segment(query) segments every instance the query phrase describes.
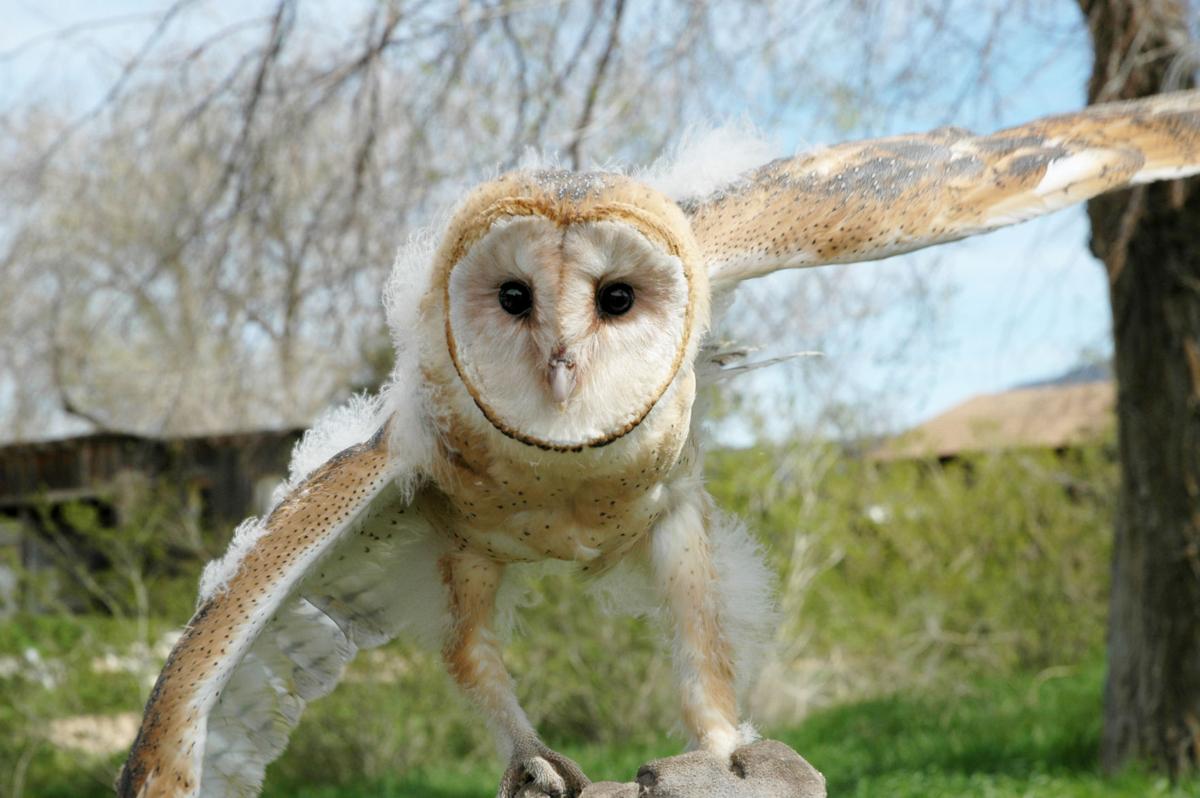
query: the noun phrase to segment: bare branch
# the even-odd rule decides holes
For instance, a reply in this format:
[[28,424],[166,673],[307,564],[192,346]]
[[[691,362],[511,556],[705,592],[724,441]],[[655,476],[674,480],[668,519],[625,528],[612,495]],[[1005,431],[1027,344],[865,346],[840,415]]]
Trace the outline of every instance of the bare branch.
[[568,148],[568,156],[573,169],[579,169],[581,160],[580,153],[582,141],[588,130],[603,81],[611,59],[618,45],[621,25],[626,0],[614,0],[613,16],[606,45],[596,65],[595,71],[586,93],[583,108],[575,128],[575,135]]
[[43,156],[43,160],[49,158],[59,149],[77,132],[120,98],[130,80],[136,73],[155,46],[166,32],[176,17],[195,0],[175,0],[162,15],[158,22],[137,53],[126,63],[119,76],[109,88],[101,100],[71,124],[67,126]]

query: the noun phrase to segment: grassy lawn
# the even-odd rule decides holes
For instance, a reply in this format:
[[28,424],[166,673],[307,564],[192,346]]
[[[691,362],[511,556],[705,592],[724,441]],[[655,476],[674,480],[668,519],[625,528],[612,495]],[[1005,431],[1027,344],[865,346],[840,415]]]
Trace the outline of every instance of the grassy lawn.
[[[797,728],[772,733],[800,751],[827,776],[830,796],[842,798],[849,796],[899,798],[1024,798],[1031,795],[1052,798],[1131,798],[1200,795],[1200,781],[1172,787],[1166,780],[1132,771],[1110,780],[1102,777],[1095,766],[1099,729],[1101,667],[1096,665],[1067,672],[970,685],[959,696],[895,697],[855,703],[819,712]],[[491,794],[500,772],[495,768],[456,769],[452,766],[440,773],[411,774],[404,778],[338,788],[299,788],[294,785],[274,785],[267,796],[307,798],[474,798]],[[562,747],[596,778],[630,778],[645,759],[672,753],[643,746],[599,747]]]
[[[1173,787],[1163,779],[1133,771],[1105,780],[1096,769],[1103,666],[1094,664],[1005,679],[975,680],[921,695],[898,695],[836,706],[816,713],[794,728],[767,730],[804,754],[828,779],[830,795],[897,798],[1023,798],[1027,796],[1121,798],[1200,796],[1200,780]],[[388,757],[388,746],[371,747],[379,729],[392,728],[407,734],[425,734],[438,723],[438,708],[416,700],[412,686],[350,683],[315,705],[300,729],[292,749],[268,774],[266,795],[275,798],[476,798],[493,794],[501,764],[452,736],[430,742],[425,751],[446,751],[444,763],[412,767]],[[76,662],[54,686],[16,685],[1,678],[0,728],[0,794],[10,794],[17,766],[21,769],[21,795],[47,798],[107,796],[121,755],[96,758],[54,748],[35,728],[41,720],[79,712],[103,713],[121,710],[140,700],[137,682],[129,677],[99,681]],[[593,778],[629,779],[646,760],[678,752],[677,744],[656,729],[644,730],[618,744],[579,744],[551,739],[550,743],[577,760]],[[0,651],[17,649],[37,638],[49,654],[68,664],[73,652],[94,651],[100,640],[111,642],[127,630],[115,622],[88,626],[83,638],[57,630],[54,623],[38,621],[20,630],[11,626],[0,632]],[[357,747],[339,747],[336,740],[358,734]],[[364,763],[382,757],[370,777]],[[429,701],[444,702],[443,694],[431,694]]]
[[938,798],[945,796],[1081,798],[1200,795],[1200,781],[1173,788],[1166,780],[1132,771],[1113,779],[1102,778],[1096,766],[1100,729],[1102,666],[1048,673],[1041,677],[1012,679],[972,685],[963,695],[916,698],[895,697],[857,703],[820,712],[798,728],[777,734],[825,772],[831,796],[886,796],[890,798]]
[[[794,746],[827,776],[831,796],[1025,798],[1200,796],[1200,781],[1178,786],[1134,770],[1106,780],[1096,770],[1103,670],[1095,655],[1104,638],[1114,467],[1103,446],[1064,458],[1023,453],[934,470],[918,463],[879,469],[843,460],[815,483],[815,498],[777,478],[778,463],[761,450],[713,457],[710,484],[723,506],[742,512],[760,535],[783,582],[786,614],[778,639],[803,641],[802,656],[851,678],[855,690],[830,695],[895,693],[887,697],[841,704],[767,733]],[[55,724],[98,716],[135,721],[166,650],[160,644],[190,613],[196,574],[183,572],[151,582],[151,606],[162,608],[143,629],[131,621],[90,615],[19,616],[0,625],[0,796],[70,798],[107,797],[122,754],[112,744],[96,755],[64,741]],[[493,795],[503,765],[492,757],[485,727],[451,686],[436,654],[399,642],[361,655],[335,693],[309,707],[286,752],[268,771],[266,795],[272,798],[473,798]],[[603,614],[570,574],[543,578],[522,614],[524,630],[506,649],[524,707],[552,746],[575,759],[596,779],[630,779],[643,762],[679,752],[679,738],[667,734],[675,714],[671,670],[653,624]],[[769,482],[781,493],[765,505],[755,499]]]

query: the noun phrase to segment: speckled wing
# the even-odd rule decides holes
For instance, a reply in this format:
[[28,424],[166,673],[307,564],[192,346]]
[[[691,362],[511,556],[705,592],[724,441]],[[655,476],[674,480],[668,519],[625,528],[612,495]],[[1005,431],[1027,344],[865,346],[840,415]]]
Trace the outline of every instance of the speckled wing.
[[1049,117],[983,137],[950,127],[926,133],[848,143],[771,162],[707,197],[683,201],[716,290],[780,269],[878,259],[977,234],[1042,215],[1105,192],[1147,182],[1190,176],[1200,171],[1200,91],[1186,91],[1135,101],[1094,106],[1078,113]]
[[142,725],[116,787],[120,797],[257,796],[266,765],[280,754],[306,703],[331,691],[357,650],[390,640],[414,614],[428,616],[440,595],[429,526],[398,488],[412,477],[390,452],[386,425],[368,441],[342,450],[301,481],[264,521],[243,524],[224,562],[221,583],[202,589],[200,606],[168,659],[147,703]]

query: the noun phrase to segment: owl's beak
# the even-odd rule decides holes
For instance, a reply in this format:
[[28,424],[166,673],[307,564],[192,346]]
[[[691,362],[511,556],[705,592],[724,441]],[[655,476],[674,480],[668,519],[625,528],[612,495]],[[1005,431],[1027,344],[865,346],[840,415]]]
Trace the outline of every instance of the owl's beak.
[[564,407],[573,393],[576,383],[575,360],[559,349],[549,360],[549,385],[553,399],[560,407]]

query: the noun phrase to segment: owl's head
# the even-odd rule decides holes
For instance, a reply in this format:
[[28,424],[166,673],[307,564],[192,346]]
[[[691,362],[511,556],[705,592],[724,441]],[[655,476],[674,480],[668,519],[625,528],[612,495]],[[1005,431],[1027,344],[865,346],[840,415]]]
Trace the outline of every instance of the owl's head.
[[436,258],[431,301],[443,326],[446,351],[457,379],[487,422],[510,438],[541,449],[572,450],[605,445],[637,428],[682,373],[688,373],[708,317],[708,284],[688,222],[676,204],[654,190],[618,175],[545,171],[513,173],[476,189],[456,213]]

